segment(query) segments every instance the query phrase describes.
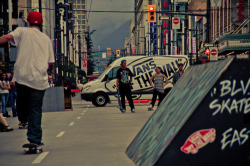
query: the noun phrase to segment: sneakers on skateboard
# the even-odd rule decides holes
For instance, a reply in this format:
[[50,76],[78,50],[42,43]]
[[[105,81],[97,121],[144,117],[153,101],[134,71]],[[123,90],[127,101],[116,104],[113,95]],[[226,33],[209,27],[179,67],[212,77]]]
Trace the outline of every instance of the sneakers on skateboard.
[[18,127],[19,125],[19,129],[27,129],[28,127],[28,123],[19,123]]
[[26,145],[25,143],[22,147],[28,150],[24,150],[25,154],[35,154],[42,153],[43,152],[43,148],[44,144],[42,143],[38,145],[39,144],[31,143],[27,143]]

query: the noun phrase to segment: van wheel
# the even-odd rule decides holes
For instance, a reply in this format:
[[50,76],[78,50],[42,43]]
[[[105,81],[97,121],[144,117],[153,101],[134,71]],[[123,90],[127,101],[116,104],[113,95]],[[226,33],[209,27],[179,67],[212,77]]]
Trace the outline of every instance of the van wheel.
[[101,93],[100,91],[100,93],[96,93],[93,98],[92,101],[93,105],[95,105],[97,107],[104,107],[108,102],[108,97],[105,93]]

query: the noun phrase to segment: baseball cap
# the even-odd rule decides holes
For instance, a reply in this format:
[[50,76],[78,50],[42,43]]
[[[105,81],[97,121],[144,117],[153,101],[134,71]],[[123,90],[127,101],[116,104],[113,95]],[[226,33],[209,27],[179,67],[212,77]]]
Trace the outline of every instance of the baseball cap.
[[125,58],[124,60],[121,60],[121,64],[124,62],[126,62]]
[[41,13],[39,12],[30,12],[28,16],[27,21],[32,24],[34,24],[41,25],[43,22],[43,18]]

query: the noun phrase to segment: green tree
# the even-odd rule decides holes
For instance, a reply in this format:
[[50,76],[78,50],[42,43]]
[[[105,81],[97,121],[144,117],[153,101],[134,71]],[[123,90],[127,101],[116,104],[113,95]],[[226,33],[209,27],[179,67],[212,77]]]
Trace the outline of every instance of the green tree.
[[87,75],[89,75],[93,74],[95,65],[94,64],[93,59],[92,61],[93,57],[91,55],[93,48],[93,44],[91,36],[95,31],[96,30],[92,30],[90,33],[90,29],[88,26],[88,31],[87,29],[85,40],[86,40],[87,50],[88,59],[91,59],[87,61],[88,68]]

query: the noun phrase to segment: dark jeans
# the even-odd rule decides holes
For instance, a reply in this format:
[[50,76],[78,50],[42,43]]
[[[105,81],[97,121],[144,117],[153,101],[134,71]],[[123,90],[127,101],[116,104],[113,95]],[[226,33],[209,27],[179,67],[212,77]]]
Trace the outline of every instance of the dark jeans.
[[126,109],[125,100],[125,95],[128,101],[129,101],[129,105],[131,108],[132,109],[134,108],[133,99],[132,101],[131,87],[129,86],[123,86],[119,88],[120,96],[121,96],[121,100],[122,108],[125,109]]
[[16,113],[16,108],[15,101],[17,97],[17,92],[10,92],[10,98],[12,110],[13,116],[16,115],[17,111]]
[[159,99],[158,103],[158,107],[162,101],[164,97],[164,93],[161,93],[155,89],[153,91],[153,96],[151,104],[152,104],[152,107],[154,107],[157,97],[157,95]]
[[27,134],[28,140],[31,144],[32,143],[40,144],[42,139],[42,130],[41,126],[42,114],[43,96],[44,97],[45,90],[37,90],[20,84],[16,83],[17,95],[17,101],[16,106],[17,108],[18,118],[21,123],[27,123],[28,121],[28,129]]

